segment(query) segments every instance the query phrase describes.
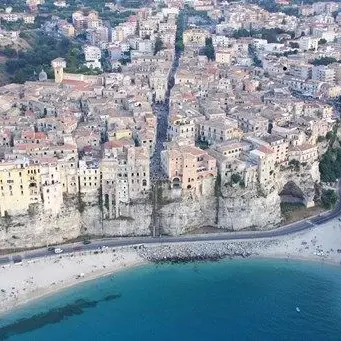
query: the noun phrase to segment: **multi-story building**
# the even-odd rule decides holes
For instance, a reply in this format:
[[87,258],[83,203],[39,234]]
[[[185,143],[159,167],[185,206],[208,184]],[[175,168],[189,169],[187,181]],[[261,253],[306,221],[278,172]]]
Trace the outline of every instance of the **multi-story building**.
[[202,194],[205,192],[205,182],[212,180],[217,174],[216,159],[203,150],[199,148],[191,146],[178,146],[174,145],[167,149],[161,152],[161,165],[163,170],[172,184],[172,188],[193,189]]
[[32,163],[28,159],[22,158],[17,160],[1,163],[0,164],[0,191],[1,195],[0,206],[0,215],[2,216],[20,214],[26,214],[31,204],[40,203],[42,199],[40,191],[41,186],[40,173],[40,165]]
[[327,66],[322,65],[320,66],[313,66],[312,71],[312,80],[321,82],[334,83],[335,79],[335,73],[334,69],[330,68]]
[[183,34],[183,42],[185,46],[192,46],[201,47],[205,46],[206,38],[210,38],[210,33],[207,31],[203,29],[199,28],[192,28],[185,30]]
[[301,37],[298,42],[301,50],[305,51],[312,50],[317,50],[318,46],[318,42],[319,40],[320,39],[311,37],[307,36],[309,37]]
[[222,119],[215,119],[205,120],[200,122],[198,132],[198,138],[203,141],[207,141],[210,144],[217,143],[232,139],[238,139],[242,137],[243,133],[238,127],[238,123],[235,121],[228,120],[224,118]]
[[193,146],[195,142],[195,124],[194,120],[189,118],[178,115],[169,118],[168,125],[167,133],[167,137],[169,141],[176,141],[176,142]]
[[85,65],[89,67],[96,68],[101,68],[101,61],[100,63],[101,55],[101,50],[99,47],[95,46],[85,46],[84,49],[85,61],[86,61]]

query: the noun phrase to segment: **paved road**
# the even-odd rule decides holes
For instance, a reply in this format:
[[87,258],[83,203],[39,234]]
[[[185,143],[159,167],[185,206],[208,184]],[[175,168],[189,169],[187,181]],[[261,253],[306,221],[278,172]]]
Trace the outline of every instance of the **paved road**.
[[[333,211],[327,212],[315,217],[287,225],[274,230],[264,231],[236,232],[228,232],[213,234],[193,235],[173,237],[165,237],[167,236],[153,238],[151,237],[117,238],[108,238],[93,240],[91,244],[85,245],[79,242],[76,243],[60,245],[59,247],[63,249],[63,253],[71,253],[77,251],[85,251],[96,250],[103,246],[113,247],[124,246],[130,246],[142,244],[170,243],[207,241],[220,241],[237,240],[256,239],[278,237],[298,232],[310,228],[314,226],[323,224],[328,221],[336,218],[341,217],[341,202],[339,201]],[[23,252],[20,253],[20,257],[27,260],[44,257],[52,253],[45,248]],[[0,258],[0,265],[12,262],[14,257],[19,255],[18,254]],[[341,191],[341,181],[338,188],[339,194]]]

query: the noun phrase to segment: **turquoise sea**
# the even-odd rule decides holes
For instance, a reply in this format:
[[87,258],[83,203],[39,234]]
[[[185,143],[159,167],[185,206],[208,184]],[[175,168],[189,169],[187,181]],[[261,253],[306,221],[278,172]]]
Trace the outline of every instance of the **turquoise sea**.
[[214,340],[308,340],[341,340],[341,268],[316,263],[280,260],[225,260],[217,262],[155,265],[149,265],[129,270],[77,286],[41,300],[1,318],[0,323],[0,340],[26,341],[123,340],[146,340],[151,341],[182,340],[187,341]]

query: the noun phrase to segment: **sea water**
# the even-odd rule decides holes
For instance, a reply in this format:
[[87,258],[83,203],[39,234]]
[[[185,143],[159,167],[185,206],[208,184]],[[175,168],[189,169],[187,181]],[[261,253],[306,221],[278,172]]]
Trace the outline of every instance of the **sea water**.
[[217,262],[153,265],[148,265],[118,273],[65,290],[53,296],[45,298],[11,313],[0,320],[0,340],[36,341],[113,340],[146,340],[150,341],[181,340],[187,341],[210,340],[324,340],[341,340],[341,268],[318,263],[278,260],[226,260]]

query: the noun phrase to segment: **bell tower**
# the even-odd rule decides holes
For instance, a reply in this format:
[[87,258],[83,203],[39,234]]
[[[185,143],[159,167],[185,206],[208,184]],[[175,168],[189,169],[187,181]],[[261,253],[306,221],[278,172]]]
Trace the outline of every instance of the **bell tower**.
[[59,84],[63,81],[63,70],[66,66],[66,63],[64,58],[57,58],[51,61],[51,66],[52,66],[54,70],[55,82]]

